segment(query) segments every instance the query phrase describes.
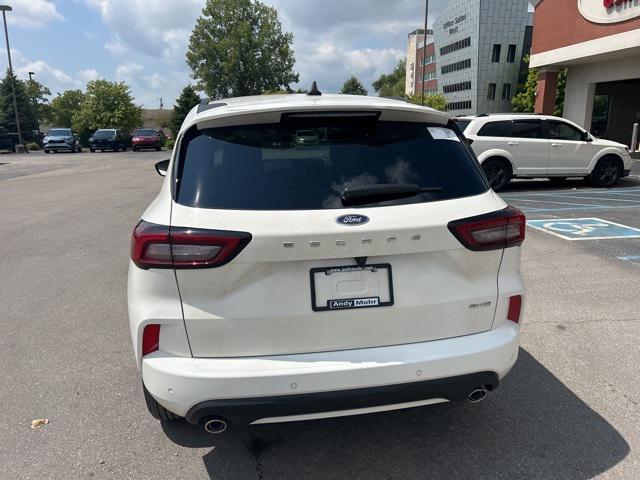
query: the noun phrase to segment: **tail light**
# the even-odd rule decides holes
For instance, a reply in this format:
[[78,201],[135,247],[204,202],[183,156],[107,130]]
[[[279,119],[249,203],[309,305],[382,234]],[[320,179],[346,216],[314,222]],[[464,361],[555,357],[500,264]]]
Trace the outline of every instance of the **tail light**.
[[512,321],[516,323],[519,323],[521,313],[522,303],[522,297],[523,296],[519,295],[509,297],[509,306],[508,310],[507,319]]
[[139,267],[144,269],[155,268],[175,268],[180,269],[203,268],[215,268],[226,264],[238,255],[250,241],[252,237],[249,233],[243,232],[220,231],[163,226],[141,221],[134,230],[132,237],[131,254],[132,261]]
[[506,209],[474,217],[453,221],[448,224],[448,228],[457,239],[467,248],[474,251],[486,251],[507,248],[521,245],[525,238],[526,217],[520,210],[513,207],[507,207]]
[[160,325],[156,324],[152,324],[144,326],[142,345],[142,356],[147,355],[159,349],[159,345]]

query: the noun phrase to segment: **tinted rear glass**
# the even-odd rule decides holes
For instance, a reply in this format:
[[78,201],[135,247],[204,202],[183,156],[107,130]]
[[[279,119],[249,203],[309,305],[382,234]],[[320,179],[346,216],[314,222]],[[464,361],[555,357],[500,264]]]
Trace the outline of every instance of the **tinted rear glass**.
[[508,121],[500,121],[490,122],[484,125],[478,132],[478,136],[499,137],[533,138],[543,138],[542,127],[542,122],[539,120],[518,120],[512,121]]
[[110,139],[114,137],[115,135],[115,131],[111,130],[99,130],[95,132],[94,137],[94,138],[101,139]]
[[379,202],[366,205],[370,207],[435,201],[480,194],[488,189],[475,160],[453,131],[441,125],[429,125],[420,123],[382,122],[354,118],[337,122],[314,117],[306,120],[301,126],[300,121],[199,130],[181,149],[177,202],[184,205],[205,208],[256,210],[294,210],[343,208],[341,197],[345,188],[381,184],[415,184],[425,187],[440,187],[442,191],[419,194],[413,197]]
[[464,132],[468,126],[471,122],[471,120],[466,120],[454,119],[454,121],[457,125],[461,132]]
[[497,121],[486,123],[478,132],[478,136],[503,137],[509,136],[512,121]]

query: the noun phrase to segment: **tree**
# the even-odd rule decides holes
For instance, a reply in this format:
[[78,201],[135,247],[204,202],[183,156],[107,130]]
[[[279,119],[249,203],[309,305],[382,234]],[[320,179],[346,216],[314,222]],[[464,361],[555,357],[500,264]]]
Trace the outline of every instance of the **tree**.
[[123,82],[113,82],[106,80],[95,80],[89,82],[79,110],[72,117],[72,127],[80,134],[83,141],[87,139],[90,133],[100,128],[114,128],[129,132],[142,124],[141,108],[135,105],[128,86]]
[[68,90],[60,94],[60,93],[51,101],[50,108],[49,121],[53,127],[58,127],[71,128],[73,116],[77,111],[79,111],[84,100],[85,94],[80,90]]
[[[440,111],[447,111],[447,101],[445,97],[441,94],[433,94],[431,95],[426,95],[424,99],[424,106],[428,107],[433,108]],[[421,92],[412,96],[407,96],[406,99],[407,101],[415,104],[422,105],[422,97]]]
[[195,89],[191,85],[187,85],[182,91],[175,104],[170,118],[169,127],[174,138],[176,137],[186,116],[193,107],[199,104],[201,100]]
[[34,106],[35,110],[34,113],[37,126],[38,125],[48,121],[50,119],[51,109],[48,97],[51,97],[51,92],[48,87],[35,80],[32,79],[25,81],[26,94]]
[[[516,94],[512,99],[512,105],[514,112],[530,113],[534,112],[536,98],[538,70],[535,68],[529,68],[526,84],[522,85],[518,85]],[[567,73],[567,69],[560,69],[558,76],[558,84],[555,107],[554,111],[554,115],[561,116],[563,112]],[[528,64],[530,62],[528,57],[523,60]]]
[[346,80],[342,87],[341,92],[342,94],[361,95],[365,96],[368,95],[368,92],[360,81],[356,77],[352,75],[349,79]]
[[12,75],[15,86],[16,103],[18,110],[21,131],[23,138],[23,142],[28,141],[32,141],[36,139],[37,124],[34,113],[33,102],[28,96],[27,91],[26,82],[18,79],[15,74],[11,75],[7,69],[7,73],[0,83],[0,126],[10,133],[17,133],[17,125],[15,119],[15,114],[11,81]]
[[207,0],[201,16],[197,19],[195,27],[191,35],[186,59],[198,88],[213,98],[250,95],[258,95],[267,90],[278,90],[298,81],[299,77],[293,70],[295,61],[292,47],[293,37],[291,33],[283,33],[276,9],[265,5],[257,0]]
[[380,97],[405,97],[406,60],[400,60],[397,65],[391,73],[381,75],[372,85]]
[[567,77],[567,70],[566,68],[560,69],[558,77],[558,83],[556,100],[555,104],[554,115],[559,116],[563,116],[565,94]]

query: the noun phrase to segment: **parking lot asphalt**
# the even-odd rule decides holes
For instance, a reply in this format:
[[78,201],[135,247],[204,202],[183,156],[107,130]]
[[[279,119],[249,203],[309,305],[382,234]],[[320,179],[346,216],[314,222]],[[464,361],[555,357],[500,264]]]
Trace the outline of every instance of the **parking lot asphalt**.
[[[553,186],[549,181],[516,181],[502,196],[525,211],[530,220],[545,220],[546,230],[528,228],[523,253],[523,271],[528,291],[519,361],[497,391],[481,404],[443,404],[419,409],[289,424],[255,426],[214,437],[184,423],[160,424],[147,414],[131,349],[126,312],[126,283],[130,234],[134,224],[161,186],[152,164],[167,157],[169,152],[127,153],[0,155],[0,292],[0,479],[128,478],[148,479],[427,478],[543,478],[547,479],[640,478],[640,288],[640,263],[631,259],[640,254],[640,238],[587,239],[573,237],[605,235],[610,222],[640,229],[640,167],[614,189],[593,189],[576,180]],[[48,417],[50,424],[32,431],[31,420]],[[571,241],[553,234],[563,230]]]

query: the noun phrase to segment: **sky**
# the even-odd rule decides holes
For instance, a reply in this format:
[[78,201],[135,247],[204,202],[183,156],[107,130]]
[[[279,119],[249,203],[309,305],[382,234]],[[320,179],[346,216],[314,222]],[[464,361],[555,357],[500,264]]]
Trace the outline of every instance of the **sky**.
[[[206,0],[5,0],[14,10],[7,13],[13,65],[18,77],[26,79],[29,71],[36,73],[34,78],[48,86],[54,95],[68,89],[83,89],[88,81],[100,78],[125,82],[131,87],[136,103],[147,108],[158,108],[162,97],[165,108],[170,108],[184,86],[193,82],[185,59],[190,33]],[[284,30],[294,33],[295,71],[300,74],[300,84],[293,86],[307,88],[317,79],[320,90],[335,93],[350,75],[355,75],[364,83],[370,94],[374,94],[371,84],[380,74],[389,72],[405,54],[407,34],[424,23],[424,0],[261,0],[277,9]],[[445,5],[446,0],[430,0],[430,24]],[[1,36],[0,68],[7,69],[6,44]]]

